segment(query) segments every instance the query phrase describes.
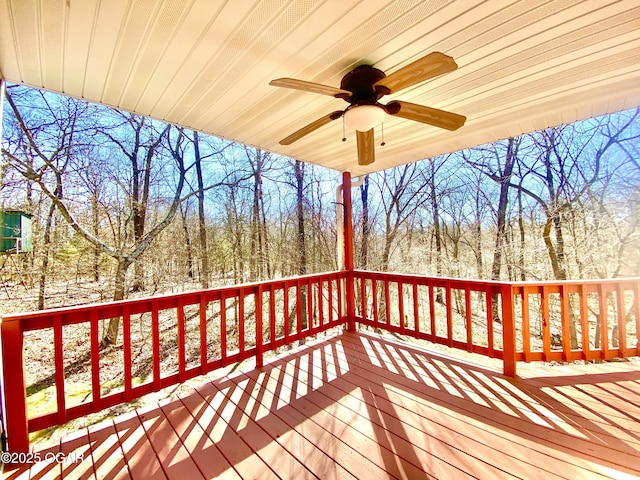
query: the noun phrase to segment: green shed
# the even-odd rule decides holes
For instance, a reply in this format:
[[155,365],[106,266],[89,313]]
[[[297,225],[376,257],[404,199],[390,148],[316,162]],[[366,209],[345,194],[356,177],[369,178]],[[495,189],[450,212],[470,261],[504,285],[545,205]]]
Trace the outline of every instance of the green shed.
[[13,253],[28,252],[32,251],[32,216],[24,212],[17,210],[2,210],[0,213],[0,252],[5,253]]

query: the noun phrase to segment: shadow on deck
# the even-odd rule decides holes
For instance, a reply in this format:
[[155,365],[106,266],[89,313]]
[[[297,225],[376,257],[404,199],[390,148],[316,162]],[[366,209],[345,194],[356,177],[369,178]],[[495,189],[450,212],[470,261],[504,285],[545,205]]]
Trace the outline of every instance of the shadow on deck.
[[482,357],[474,358],[474,364],[362,331],[324,338],[272,359],[261,370],[237,371],[197,388],[193,392],[83,430],[48,449],[34,453],[43,461],[4,472],[4,478],[181,478],[354,478],[370,480],[386,478],[638,478],[640,467],[640,365],[632,362],[562,366],[520,365],[518,379],[507,378],[501,373],[502,363]]

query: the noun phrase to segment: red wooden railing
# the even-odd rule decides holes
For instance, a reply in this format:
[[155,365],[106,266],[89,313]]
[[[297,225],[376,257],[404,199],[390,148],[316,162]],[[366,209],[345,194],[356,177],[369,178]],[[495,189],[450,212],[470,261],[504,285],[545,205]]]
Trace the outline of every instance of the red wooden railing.
[[521,340],[516,359],[526,361],[556,361],[563,362],[579,360],[606,360],[640,355],[640,278],[622,279],[552,282],[523,282],[512,285],[516,307],[515,315]]
[[485,281],[476,281],[363,271],[355,271],[353,275],[356,295],[356,320],[362,325],[378,328],[503,360],[505,375],[515,375],[515,361],[566,361],[622,358],[640,355],[640,278],[624,279],[548,282],[522,282],[512,283]]
[[[356,298],[356,319],[360,324],[409,336],[503,360],[505,375],[515,376],[516,344],[512,284],[501,282],[477,281],[364,271],[354,271]],[[497,321],[489,321],[495,316]]]
[[[56,309],[3,317],[1,327],[3,353],[7,440],[11,451],[26,452],[29,448],[28,432],[38,431],[121,403],[128,402],[144,395],[254,356],[257,367],[263,366],[263,353],[345,323],[342,280],[346,277],[344,272],[328,273],[164,296],[94,305]],[[56,405],[54,412],[28,418],[23,356],[25,332],[53,329]],[[64,327],[89,325],[91,395],[79,405],[68,406],[65,391],[65,367],[63,333]],[[102,395],[100,333],[105,328],[102,323],[117,317],[121,318],[122,332],[123,386],[112,393]],[[134,386],[132,371],[132,323],[145,315],[150,318],[152,357],[152,375],[140,385]],[[177,359],[176,371],[162,372],[160,358],[160,324],[165,323],[167,315],[172,317],[176,327]],[[199,353],[195,358],[187,353],[187,335],[198,337]],[[215,323],[218,338],[209,338],[208,332]],[[233,346],[228,330],[233,329]],[[194,317],[187,321],[187,310]]]
[[[466,280],[351,270],[143,299],[43,311],[3,317],[1,326],[7,435],[11,452],[27,452],[29,447],[28,433],[59,424],[185,381],[191,378],[251,357],[261,366],[265,352],[343,324],[352,331],[358,324],[430,341],[503,360],[504,375],[515,376],[517,361],[550,361],[593,360],[640,355],[640,279],[630,279],[572,282],[514,283]],[[23,354],[25,332],[47,329],[53,330],[56,403],[55,411],[28,419]],[[92,395],[77,405],[68,405],[65,385],[64,328],[88,328]],[[113,392],[102,394],[100,334],[104,327],[101,323],[117,317],[122,320],[122,387]],[[151,331],[152,373],[142,384],[134,386],[132,359],[132,324],[146,317]],[[176,324],[169,339],[177,344],[176,367],[169,372],[161,367],[161,342],[168,340],[159,328],[168,318]],[[199,352],[193,353],[193,343],[199,344]],[[218,335],[209,334],[215,325]]]

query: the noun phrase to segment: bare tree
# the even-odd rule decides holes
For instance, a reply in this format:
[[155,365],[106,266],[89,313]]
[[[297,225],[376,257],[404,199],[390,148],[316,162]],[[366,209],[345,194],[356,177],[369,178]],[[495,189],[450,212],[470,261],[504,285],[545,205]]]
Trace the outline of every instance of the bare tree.
[[504,250],[507,237],[507,211],[513,171],[518,155],[521,143],[521,138],[510,138],[503,142],[499,142],[473,150],[463,151],[462,156],[466,162],[481,172],[499,185],[499,191],[498,204],[496,212],[496,234],[493,259],[491,271],[491,280],[500,280],[503,261]]
[[251,173],[253,178],[252,191],[252,202],[250,228],[250,255],[249,259],[250,271],[249,275],[250,281],[254,281],[271,277],[272,271],[269,257],[267,227],[267,222],[265,208],[265,192],[263,186],[264,176],[269,167],[271,156],[269,153],[259,149],[251,149],[245,146],[244,149]]
[[[169,204],[164,214],[156,224],[142,233],[133,235],[134,241],[130,243],[120,236],[110,243],[105,239],[98,237],[92,232],[91,225],[86,225],[81,221],[83,208],[78,208],[78,198],[69,198],[62,195],[66,183],[77,187],[79,182],[78,177],[70,174],[68,165],[73,162],[75,172],[81,170],[90,160],[82,157],[81,152],[75,152],[73,147],[75,142],[70,133],[59,122],[57,116],[44,115],[23,117],[22,110],[29,111],[32,105],[19,106],[14,100],[11,92],[7,90],[7,100],[14,118],[24,137],[22,152],[3,150],[11,165],[26,178],[36,183],[68,224],[77,234],[115,260],[117,264],[115,276],[113,300],[122,300],[125,296],[125,285],[126,273],[130,265],[140,257],[162,230],[170,224],[182,199],[181,194],[186,172],[184,163],[180,161],[175,162],[173,182],[173,190],[169,197]],[[130,213],[132,218],[142,215],[135,224],[135,229],[145,225],[146,203],[149,197],[144,187],[146,180],[142,180],[142,192],[124,189],[131,194]],[[103,341],[104,345],[116,343],[119,329],[119,317],[111,320]],[[166,128],[159,137],[155,139],[145,154],[145,169],[150,170],[152,162],[149,158],[150,152],[155,152],[162,138],[166,138]],[[70,107],[68,118],[76,117],[82,109],[84,102],[66,98],[65,103]],[[136,164],[134,168],[135,175],[150,176],[150,172],[145,171]],[[37,164],[23,161],[27,149],[29,155],[39,160]],[[48,131],[49,141],[45,141],[32,133]],[[135,132],[140,131],[135,127],[145,123],[135,119],[130,120]],[[48,94],[42,94],[42,98],[49,101]],[[122,145],[123,151],[131,152]],[[82,197],[82,191],[76,194]]]
[[[5,92],[7,101],[14,115],[17,137],[10,142],[11,148],[2,151],[8,159],[10,166],[24,176],[28,181],[28,187],[31,191],[33,183],[38,184],[51,201],[45,219],[38,284],[39,288],[38,299],[38,309],[44,309],[45,293],[50,256],[51,233],[56,209],[59,202],[63,202],[63,177],[72,162],[76,143],[84,128],[83,123],[86,119],[89,110],[86,104],[68,98],[58,102],[51,102],[48,97],[41,92],[16,93],[18,97],[27,102],[36,102],[40,110],[28,118],[34,123],[29,126],[19,112],[13,97],[16,87],[9,87]],[[48,184],[47,189],[41,187]]]
[[[130,168],[130,185],[131,219],[134,245],[139,243],[145,234],[149,202],[150,189],[153,181],[152,175],[154,159],[163,139],[169,131],[170,125],[165,125],[161,131],[157,131],[153,122],[146,118],[128,113],[114,110],[115,115],[120,121],[107,126],[102,131],[128,160]],[[132,291],[144,291],[144,266],[143,255],[139,254],[135,260],[134,265],[135,271]]]
[[384,212],[384,244],[381,259],[381,271],[388,271],[393,250],[398,246],[397,241],[405,234],[411,230],[413,222],[416,218],[416,212],[430,200],[428,186],[425,180],[421,164],[414,163],[390,170],[386,170],[372,177],[374,183],[378,189]]

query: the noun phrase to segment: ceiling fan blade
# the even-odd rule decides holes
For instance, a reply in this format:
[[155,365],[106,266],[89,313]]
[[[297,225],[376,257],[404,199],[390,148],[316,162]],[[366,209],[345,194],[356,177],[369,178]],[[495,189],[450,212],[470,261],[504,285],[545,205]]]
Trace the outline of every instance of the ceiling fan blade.
[[374,84],[374,87],[384,87],[389,91],[384,94],[394,93],[411,86],[442,74],[456,70],[458,67],[452,57],[439,52],[433,52],[421,58],[402,68],[388,75]]
[[330,122],[339,118],[343,116],[343,111],[339,110],[340,111],[335,111],[317,120],[295,132],[279,142],[282,145],[289,145],[324,125]]
[[375,161],[374,142],[374,131],[375,130],[371,129],[365,132],[357,131],[356,130],[357,138],[358,165],[369,165]]
[[316,83],[300,80],[289,78],[279,78],[281,79],[272,80],[268,85],[299,90],[331,96],[338,98],[348,98],[351,96],[351,92],[338,88]]
[[463,126],[466,120],[465,116],[421,105],[400,101],[393,101],[386,105],[385,110],[392,115],[453,131]]

